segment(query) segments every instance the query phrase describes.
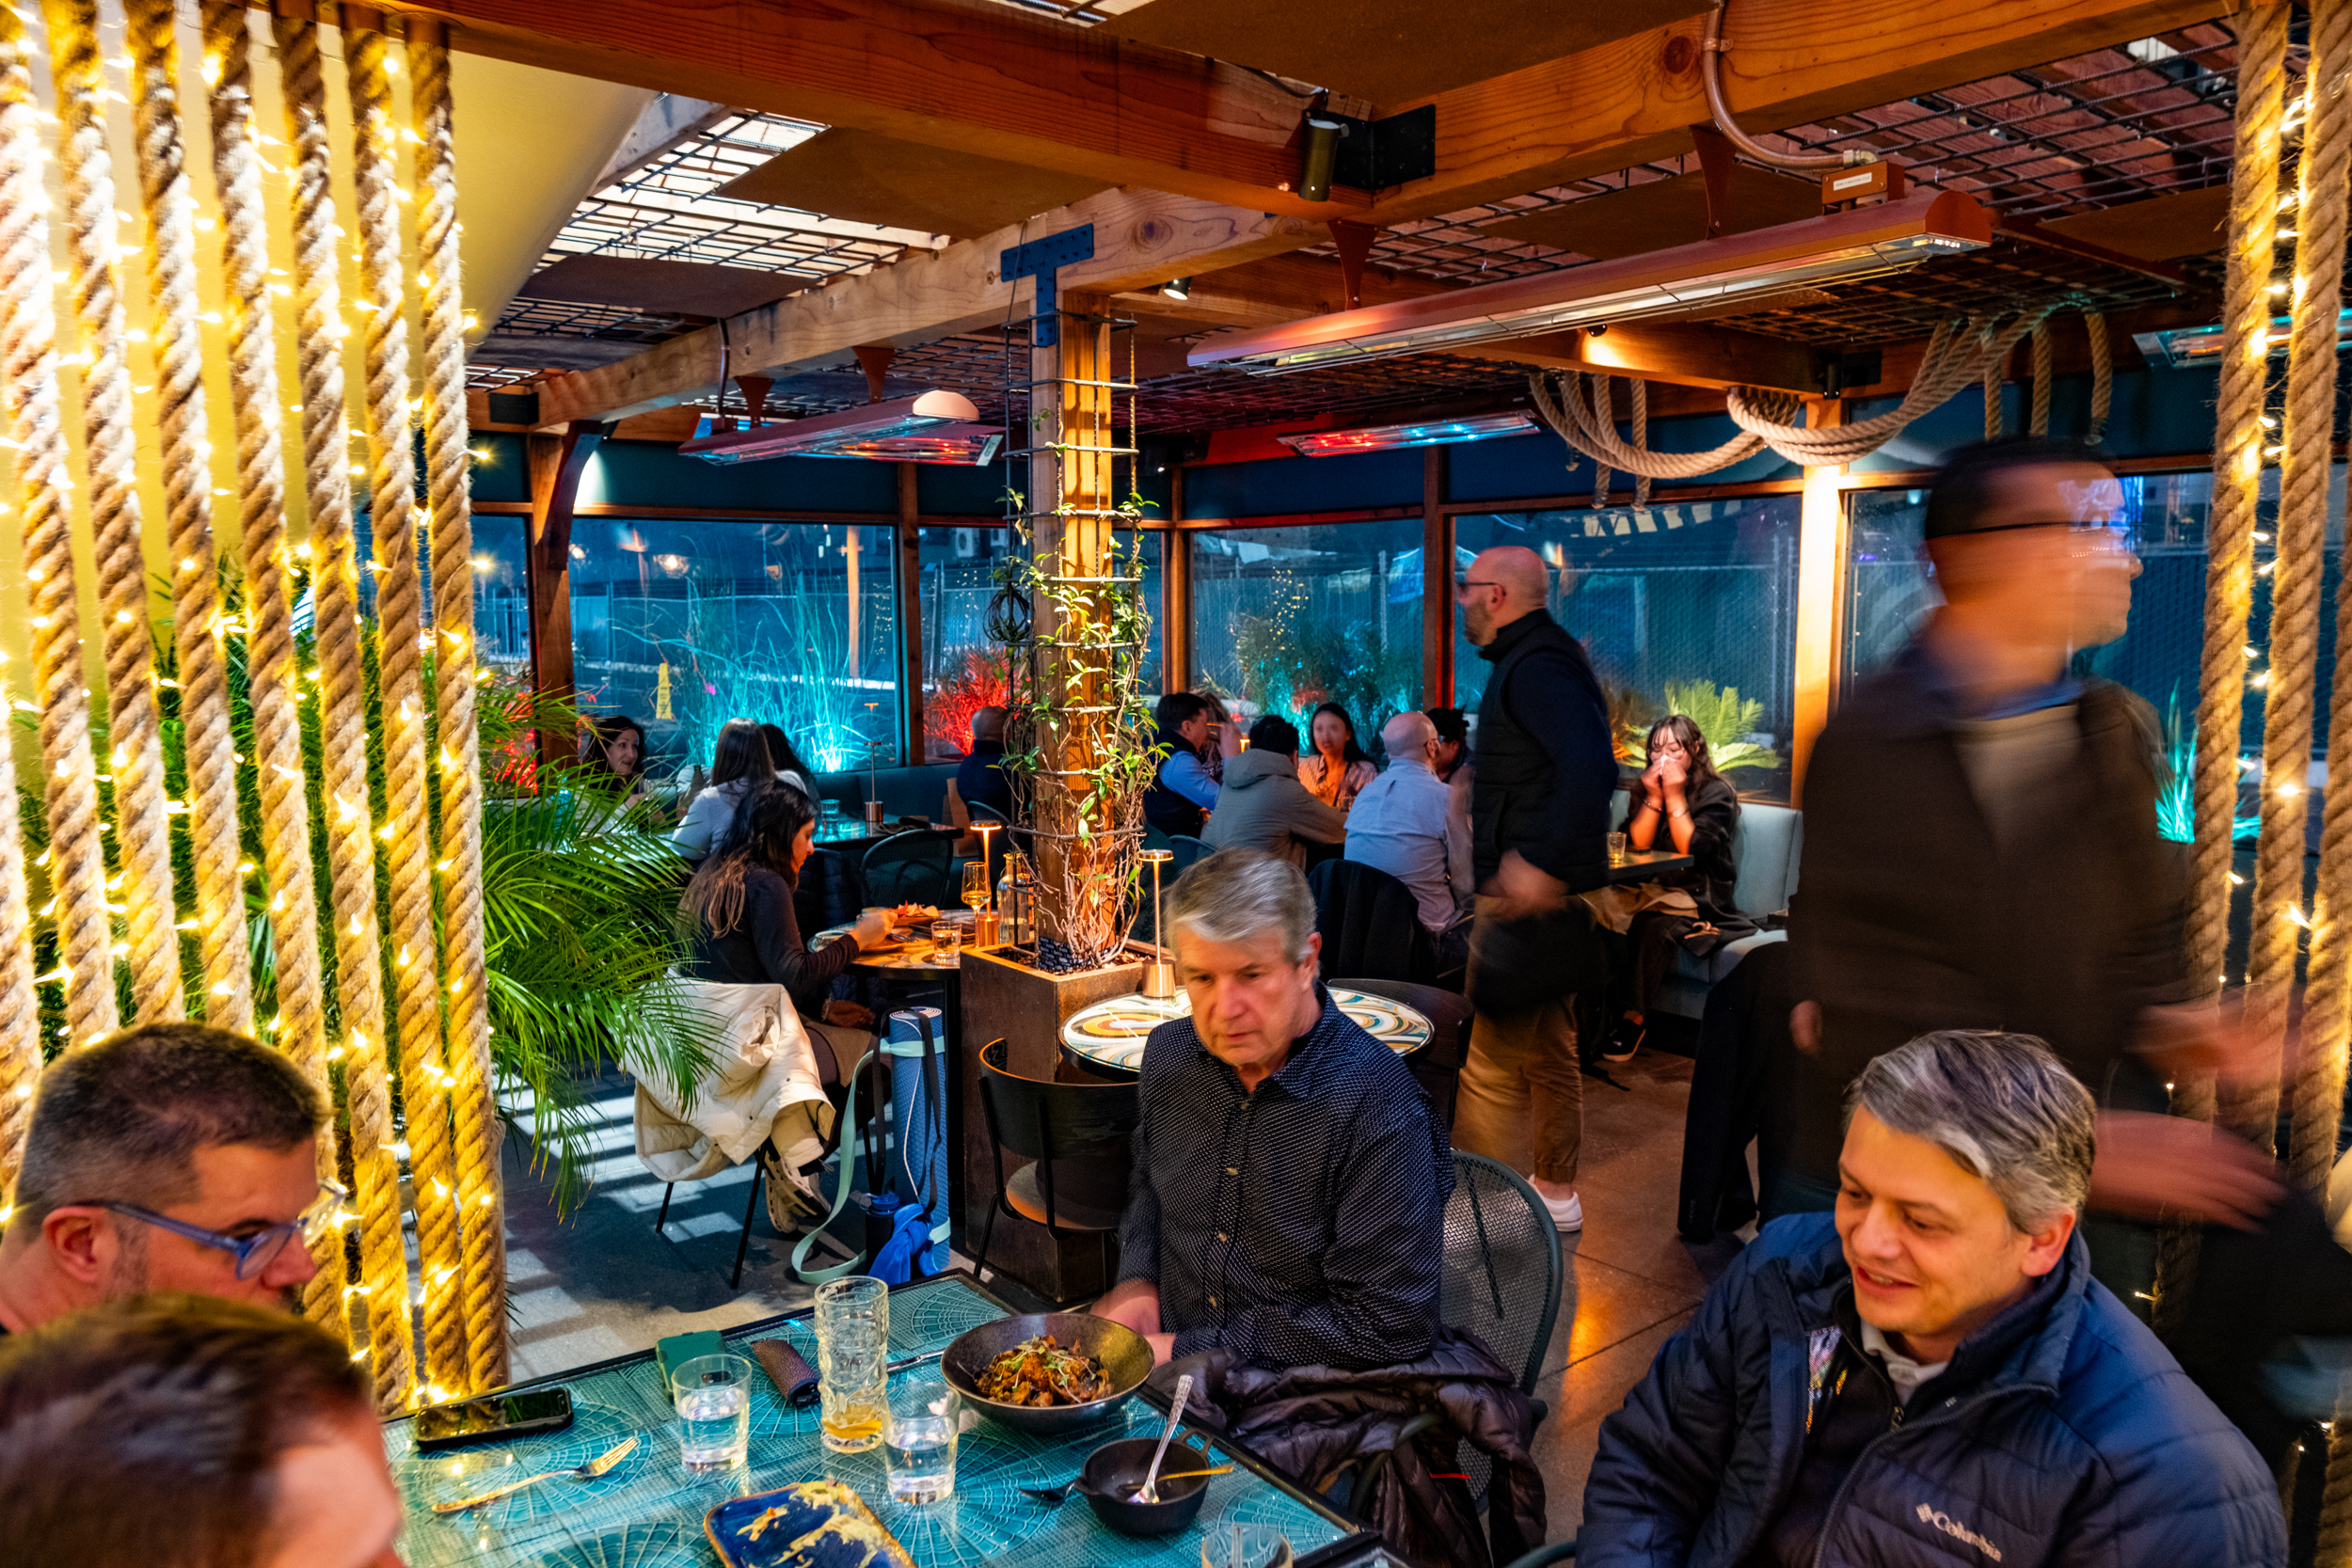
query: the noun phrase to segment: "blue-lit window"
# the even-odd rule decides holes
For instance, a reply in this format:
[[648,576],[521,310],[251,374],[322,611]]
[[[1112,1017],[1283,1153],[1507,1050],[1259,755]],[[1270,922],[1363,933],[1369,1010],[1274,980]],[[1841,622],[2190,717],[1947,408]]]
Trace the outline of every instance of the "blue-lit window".
[[584,518],[574,523],[571,572],[575,679],[584,708],[627,714],[645,727],[652,752],[674,765],[707,762],[719,728],[732,717],[778,723],[810,765],[825,772],[862,767],[871,753],[888,767],[899,761],[898,642],[892,529],[876,525]]

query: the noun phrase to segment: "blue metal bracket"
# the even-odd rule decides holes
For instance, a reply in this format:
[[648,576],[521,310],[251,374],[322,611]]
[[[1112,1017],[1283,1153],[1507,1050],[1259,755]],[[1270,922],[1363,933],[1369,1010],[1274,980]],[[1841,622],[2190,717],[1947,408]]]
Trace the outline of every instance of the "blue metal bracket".
[[1001,251],[999,274],[1008,284],[1030,277],[1036,277],[1033,341],[1041,347],[1057,343],[1057,274],[1059,267],[1095,257],[1094,226],[1090,223]]

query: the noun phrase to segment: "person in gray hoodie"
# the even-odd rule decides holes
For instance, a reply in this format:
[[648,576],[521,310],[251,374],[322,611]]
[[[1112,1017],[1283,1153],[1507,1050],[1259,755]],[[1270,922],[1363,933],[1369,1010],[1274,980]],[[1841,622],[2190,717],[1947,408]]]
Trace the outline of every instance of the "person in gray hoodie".
[[1296,768],[1299,735],[1288,721],[1270,715],[1260,719],[1248,733],[1248,750],[1227,762],[1217,802],[1201,837],[1212,849],[1245,847],[1259,849],[1296,865],[1305,863],[1305,843],[1342,844],[1346,836],[1346,816],[1320,800],[1297,781]]

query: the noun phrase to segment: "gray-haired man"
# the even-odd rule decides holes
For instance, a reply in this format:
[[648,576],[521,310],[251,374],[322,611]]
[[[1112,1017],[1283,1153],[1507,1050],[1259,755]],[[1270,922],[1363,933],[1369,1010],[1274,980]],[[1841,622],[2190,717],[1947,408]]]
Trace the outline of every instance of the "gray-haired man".
[[151,1291],[191,1292],[267,1306],[292,1306],[316,1268],[310,1246],[331,1228],[342,1190],[320,1181],[316,1141],[326,1109],[317,1091],[286,1057],[241,1036],[197,1022],[137,1025],[57,1059],[40,1079],[0,1250],[0,1333],[23,1332],[76,1309]]
[[1179,977],[1192,1001],[1192,1016],[1155,1028],[1145,1047],[1130,1199],[1120,1226],[1120,1281],[1093,1309],[1151,1338],[1160,1359],[1224,1347],[1255,1367],[1374,1369],[1415,1361],[1430,1350],[1437,1321],[1444,1203],[1454,1182],[1450,1147],[1404,1062],[1340,1012],[1318,979],[1312,898],[1298,869],[1258,850],[1232,849],[1205,857],[1184,873],[1168,898]]
[[1767,1225],[1602,1430],[1584,1501],[1579,1563],[1782,1568],[1786,1565],[2195,1563],[2223,1568],[2285,1563],[2286,1543],[2275,1485],[2256,1454],[2134,1315],[2092,1277],[2076,1225],[2092,1167],[2092,1098],[2040,1041],[2013,1034],[1947,1032],[1923,1036],[1868,1063],[1850,1088],[1836,1213],[1792,1215]]

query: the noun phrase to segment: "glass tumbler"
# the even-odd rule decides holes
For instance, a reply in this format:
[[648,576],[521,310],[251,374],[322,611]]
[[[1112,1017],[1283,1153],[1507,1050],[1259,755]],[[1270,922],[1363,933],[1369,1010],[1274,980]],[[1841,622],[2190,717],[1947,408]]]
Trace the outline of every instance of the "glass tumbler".
[[926,1505],[948,1499],[954,1491],[961,1400],[955,1389],[938,1378],[918,1378],[903,1381],[889,1390],[884,1452],[889,1495],[895,1502]]
[[1628,849],[1628,835],[1620,831],[1607,834],[1608,863],[1612,866],[1621,866],[1626,863]]
[[1211,1526],[1203,1531],[1200,1555],[1201,1568],[1266,1568],[1285,1561],[1291,1554],[1291,1544],[1277,1526],[1224,1523]]
[[750,1360],[731,1354],[694,1358],[679,1367],[673,1379],[674,1402],[681,1423],[681,1460],[689,1472],[732,1467],[743,1463],[747,1455],[749,1398],[755,1368]]
[[956,962],[959,958],[962,937],[962,927],[958,924],[943,921],[930,926],[930,934],[934,946],[933,959],[944,964]]
[[873,1276],[850,1275],[820,1285],[815,1292],[815,1321],[818,1338],[820,1400],[820,1435],[825,1448],[837,1453],[872,1449],[882,1442],[887,1412],[885,1398],[889,1316],[887,1285]]

